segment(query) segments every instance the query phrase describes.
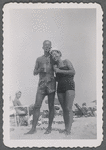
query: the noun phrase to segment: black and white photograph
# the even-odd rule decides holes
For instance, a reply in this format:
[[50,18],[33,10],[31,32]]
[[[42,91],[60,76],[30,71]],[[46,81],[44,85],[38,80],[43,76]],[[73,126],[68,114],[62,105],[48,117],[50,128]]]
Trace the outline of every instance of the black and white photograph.
[[46,3],[43,4],[39,3],[35,4],[27,3],[26,4],[20,3],[9,3],[4,5],[3,12],[3,101],[4,99],[3,108],[3,135],[5,145],[11,147],[51,147],[49,146],[58,147],[95,147],[101,144],[103,139],[102,130],[102,115],[103,111],[102,108],[103,104],[102,95],[102,43],[103,41],[102,34],[102,17],[103,13],[100,5],[95,3],[94,4],[90,3],[87,4],[61,3],[50,4]]

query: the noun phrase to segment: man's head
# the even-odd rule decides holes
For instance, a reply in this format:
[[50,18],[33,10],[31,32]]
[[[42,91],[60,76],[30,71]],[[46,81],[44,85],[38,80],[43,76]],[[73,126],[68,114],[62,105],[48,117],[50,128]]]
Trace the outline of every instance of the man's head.
[[19,99],[20,98],[22,93],[20,92],[22,91],[18,91],[17,93],[16,91],[16,98]]
[[46,39],[43,43],[43,48],[45,52],[49,52],[51,49],[51,41],[47,40]]

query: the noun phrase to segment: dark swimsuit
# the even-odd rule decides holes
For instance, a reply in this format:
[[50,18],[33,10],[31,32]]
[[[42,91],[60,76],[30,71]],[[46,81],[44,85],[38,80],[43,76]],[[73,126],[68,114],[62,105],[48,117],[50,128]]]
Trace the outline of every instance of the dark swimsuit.
[[[57,92],[58,93],[64,93],[68,90],[75,90],[75,84],[74,79],[74,75],[68,75],[60,73],[57,73],[56,76],[56,80],[58,81]],[[64,70],[69,70],[67,66],[62,66],[64,67],[60,67],[59,69]]]

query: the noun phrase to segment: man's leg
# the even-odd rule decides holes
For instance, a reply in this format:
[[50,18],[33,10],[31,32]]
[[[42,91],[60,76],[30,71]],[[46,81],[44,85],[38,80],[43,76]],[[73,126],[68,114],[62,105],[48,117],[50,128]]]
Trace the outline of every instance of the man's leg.
[[52,93],[48,94],[48,99],[49,113],[49,120],[48,127],[45,133],[46,134],[52,133],[51,132],[53,119],[54,117],[54,104],[55,92]]
[[41,105],[43,100],[45,96],[46,95],[39,93],[41,92],[37,92],[36,96],[36,100],[33,111],[33,119],[32,126],[31,130],[26,134],[33,134],[36,130],[37,123],[39,118]]

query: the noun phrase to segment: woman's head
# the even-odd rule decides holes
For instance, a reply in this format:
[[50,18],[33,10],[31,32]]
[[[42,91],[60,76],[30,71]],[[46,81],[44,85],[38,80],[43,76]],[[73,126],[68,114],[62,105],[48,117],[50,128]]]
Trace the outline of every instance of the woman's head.
[[59,61],[62,55],[60,51],[58,50],[52,50],[51,53],[52,57],[54,60],[55,61]]

